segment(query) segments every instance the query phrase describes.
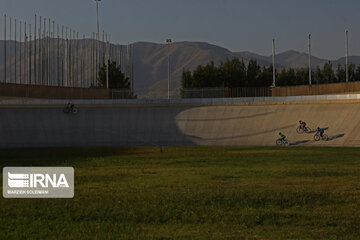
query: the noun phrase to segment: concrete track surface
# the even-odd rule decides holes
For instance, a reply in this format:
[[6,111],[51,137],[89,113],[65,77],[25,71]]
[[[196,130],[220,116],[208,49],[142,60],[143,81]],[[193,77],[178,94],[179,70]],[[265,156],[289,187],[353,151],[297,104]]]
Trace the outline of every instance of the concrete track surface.
[[[193,145],[243,145],[274,146],[279,132],[283,132],[288,138],[292,146],[360,146],[360,101],[346,101],[305,102],[287,103],[283,102],[247,104],[224,103],[214,104],[143,104],[136,105],[114,104],[76,104],[80,111],[77,115],[63,113],[63,104],[20,104],[16,105],[7,103],[0,104],[0,147],[38,147],[61,146],[129,146],[142,145],[146,146]],[[296,130],[299,120],[307,121],[309,128],[314,129],[318,126],[329,129],[326,132],[330,139],[326,141],[315,142],[313,137],[315,132],[298,134]]]

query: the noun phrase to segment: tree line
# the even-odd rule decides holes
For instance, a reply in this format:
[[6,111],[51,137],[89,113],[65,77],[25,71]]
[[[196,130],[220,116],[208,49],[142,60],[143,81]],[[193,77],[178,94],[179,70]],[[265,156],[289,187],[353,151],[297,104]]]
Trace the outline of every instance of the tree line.
[[[270,87],[273,83],[273,66],[263,67],[260,66],[255,59],[251,59],[246,65],[244,61],[237,58],[231,60],[227,59],[225,62],[221,62],[219,66],[216,66],[213,61],[212,61],[204,66],[200,65],[196,67],[194,71],[183,69],[181,85],[183,89],[190,88],[235,87]],[[346,81],[346,71],[342,65],[338,65],[335,69],[330,62],[326,62],[322,68],[318,67],[312,71],[312,84],[318,84],[344,82]],[[278,72],[276,69],[276,86],[285,86],[304,85],[309,84],[309,73],[308,68],[292,69],[294,68],[283,68]],[[349,64],[349,81],[360,81],[360,65],[356,68],[355,64]]]

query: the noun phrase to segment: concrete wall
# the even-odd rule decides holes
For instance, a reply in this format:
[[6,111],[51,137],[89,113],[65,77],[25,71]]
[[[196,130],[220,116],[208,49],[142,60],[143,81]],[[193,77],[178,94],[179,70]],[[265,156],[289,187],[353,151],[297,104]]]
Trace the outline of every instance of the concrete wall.
[[[80,111],[78,115],[64,114],[62,110],[65,104],[64,100],[49,100],[45,101],[35,100],[27,101],[12,100],[0,101],[0,147],[37,147],[60,146],[129,146],[142,145],[151,146],[164,145],[237,145],[274,146],[279,131],[283,132],[289,139],[293,146],[360,146],[360,112],[359,103],[360,95],[340,95],[338,96],[316,96],[281,98],[266,98],[276,100],[288,100],[281,102],[262,102],[263,98],[252,99],[247,103],[240,99],[236,102],[221,102],[229,99],[174,100],[170,101],[124,100],[79,100],[75,102]],[[313,140],[314,133],[298,135],[295,131],[299,120],[306,121],[311,128],[321,127],[329,129],[325,132],[331,137],[329,142],[317,142]],[[338,100],[342,99],[343,103],[331,101],[313,103],[317,99],[329,99]],[[296,102],[302,98],[304,102]],[[352,98],[356,101],[346,101]]]
[[0,83],[0,96],[9,97],[35,98],[46,99],[107,99],[111,98],[111,93],[109,89],[100,89],[78,88],[57,87],[47,86],[21,85],[19,84],[8,84]]
[[344,94],[349,93],[360,92],[360,82],[351,82],[347,83],[343,83],[325,84],[313,85],[309,86],[309,85],[296,86],[282,87],[278,87],[272,88],[272,96],[276,97],[289,96],[297,96],[314,95],[337,94]]

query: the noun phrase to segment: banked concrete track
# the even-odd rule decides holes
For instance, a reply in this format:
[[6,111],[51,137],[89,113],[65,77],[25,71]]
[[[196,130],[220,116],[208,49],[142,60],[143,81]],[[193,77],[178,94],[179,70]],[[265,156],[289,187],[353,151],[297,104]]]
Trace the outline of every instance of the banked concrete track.
[[[252,99],[210,100],[136,101],[74,101],[80,111],[78,115],[65,114],[61,111],[66,104],[66,100],[33,101],[5,100],[0,101],[0,147],[37,147],[60,146],[128,146],[143,145],[148,146],[167,145],[243,145],[274,146],[279,132],[283,132],[288,138],[293,146],[360,146],[360,95],[341,95],[335,96]],[[322,127],[329,129],[325,131],[331,140],[317,142],[313,140],[314,133],[306,134],[297,134],[296,129],[299,120],[306,121],[310,128]]]

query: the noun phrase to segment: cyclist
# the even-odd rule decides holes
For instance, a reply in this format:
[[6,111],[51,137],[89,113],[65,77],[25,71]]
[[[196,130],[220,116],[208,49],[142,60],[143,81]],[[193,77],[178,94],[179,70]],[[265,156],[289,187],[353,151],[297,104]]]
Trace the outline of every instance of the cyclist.
[[67,109],[70,109],[68,110],[73,111],[74,107],[74,105],[70,100],[67,105]]
[[300,125],[300,129],[305,130],[307,124],[305,123],[307,122],[303,122],[301,119],[299,122]]
[[279,140],[284,141],[282,142],[286,141],[286,137],[283,133],[279,132]]
[[325,130],[319,127],[317,127],[317,131],[320,135],[320,137],[323,137],[323,135],[325,131]]

